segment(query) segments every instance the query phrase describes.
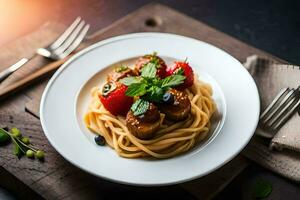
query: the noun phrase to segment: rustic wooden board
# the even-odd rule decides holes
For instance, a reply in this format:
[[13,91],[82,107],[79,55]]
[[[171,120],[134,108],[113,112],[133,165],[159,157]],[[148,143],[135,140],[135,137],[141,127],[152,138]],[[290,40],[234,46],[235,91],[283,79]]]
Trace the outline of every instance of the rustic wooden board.
[[[0,165],[6,170],[24,183],[44,198],[51,199],[76,199],[85,198],[98,199],[102,197],[114,197],[129,196],[133,198],[146,197],[151,198],[158,194],[163,197],[180,197],[201,199],[210,199],[225,186],[248,165],[248,161],[239,156],[215,172],[200,179],[180,185],[167,187],[145,188],[126,186],[108,182],[90,175],[73,166],[62,158],[50,145],[43,134],[38,119],[30,114],[24,112],[25,106],[28,111],[38,117],[38,110],[40,97],[46,82],[46,80],[30,88],[19,95],[0,103],[0,111],[4,111],[0,115],[0,123],[6,124],[19,127],[28,135],[32,136],[33,143],[42,148],[47,152],[47,160],[43,163],[26,159],[19,160],[11,155],[11,145],[4,148],[0,148]],[[84,45],[88,45],[113,36],[127,33],[151,31],[152,32],[166,32],[184,35],[196,38],[210,43],[223,49],[233,55],[243,63],[248,55],[255,54],[276,58],[264,52],[250,46],[174,10],[159,4],[150,4],[134,12],[112,24],[112,25],[94,34]],[[7,65],[14,62],[14,54],[11,53],[21,45],[26,46],[26,53],[19,49],[17,55],[22,56],[31,55],[37,46],[44,44],[42,40],[32,48],[27,45],[33,42],[28,35],[28,37],[23,44],[21,40],[10,46],[10,52],[6,52],[9,59],[5,61]],[[59,35],[59,27],[56,32],[50,36]],[[0,60],[5,60],[6,56],[0,57]],[[16,79],[22,76],[15,76]],[[13,76],[8,82],[13,80]],[[35,69],[36,66],[31,67]]]

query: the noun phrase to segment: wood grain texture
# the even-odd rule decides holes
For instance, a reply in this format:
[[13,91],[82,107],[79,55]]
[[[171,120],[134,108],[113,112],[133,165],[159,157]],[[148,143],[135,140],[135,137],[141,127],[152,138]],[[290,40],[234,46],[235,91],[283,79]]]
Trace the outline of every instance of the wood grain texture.
[[24,183],[20,181],[17,177],[10,173],[2,167],[0,167],[0,199],[7,200],[8,197],[6,196],[1,196],[1,189],[4,188],[9,191],[18,191],[13,194],[10,193],[10,196],[13,195],[13,197],[12,199],[18,198],[19,199],[41,199],[43,198],[28,186]]
[[[11,145],[0,149],[0,165],[18,178],[44,198],[51,199],[77,199],[81,198],[98,199],[111,197],[131,197],[135,199],[143,197],[152,198],[156,195],[166,198],[179,198],[184,197],[190,199],[204,199],[211,198],[212,194],[219,191],[248,164],[241,158],[237,158],[237,162],[231,162],[219,169],[217,172],[196,181],[177,186],[150,188],[131,187],[108,182],[90,175],[73,166],[62,158],[51,146],[48,142],[43,133],[38,119],[29,114],[24,112],[24,107],[38,117],[38,110],[40,97],[46,82],[41,82],[29,88],[13,98],[1,103],[0,111],[5,111],[0,116],[0,122],[21,128],[24,133],[31,136],[33,143],[47,152],[47,157],[45,163],[25,159],[17,160],[11,153]],[[243,62],[250,54],[255,54],[272,57],[264,52],[249,46],[200,22],[195,20],[167,7],[157,4],[150,4],[134,12],[112,24],[112,25],[92,35],[87,42],[88,45],[112,36],[128,33],[145,31],[174,33],[193,37],[213,44],[225,50]],[[145,21],[154,20],[156,26],[149,26]],[[11,56],[15,49],[11,49],[10,53],[6,53]],[[23,57],[25,54],[22,50],[18,50]],[[9,113],[6,111],[14,111],[17,113]],[[0,58],[0,61],[6,59],[6,57]],[[211,184],[206,188],[206,182]],[[33,48],[27,52],[34,52]]]
[[[65,26],[61,24],[49,22],[45,24],[36,31],[13,42],[13,43],[9,44],[4,47],[0,48],[1,51],[0,58],[1,61],[0,70],[2,70],[8,67],[13,64],[20,59],[24,57],[29,58],[34,57],[36,49],[40,47],[44,47],[48,45],[56,39],[59,34],[64,30]],[[2,82],[1,81],[0,90],[6,87],[12,83],[23,78],[39,68],[40,67],[49,62],[50,61],[45,59],[40,56],[35,56],[31,61],[26,64]]]
[[187,191],[192,194],[199,199],[212,199],[220,192],[237,176],[249,165],[249,161],[245,159],[245,158],[241,156],[237,156],[231,161],[223,167],[220,169],[215,171],[215,172],[203,177],[203,178],[198,179],[181,184],[182,187]]

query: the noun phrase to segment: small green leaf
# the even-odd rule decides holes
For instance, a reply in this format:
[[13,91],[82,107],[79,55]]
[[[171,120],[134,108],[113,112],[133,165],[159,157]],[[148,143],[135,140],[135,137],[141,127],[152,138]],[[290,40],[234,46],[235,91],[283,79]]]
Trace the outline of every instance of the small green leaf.
[[124,83],[123,84],[127,86],[128,86],[135,83],[139,83],[143,80],[141,78],[137,77],[126,77],[122,79],[118,82]]
[[156,68],[156,64],[150,62],[148,63],[142,68],[141,72],[141,76],[143,77],[150,78],[154,78],[156,75],[157,70]]
[[183,75],[184,74],[184,70],[181,68],[179,68],[175,73],[175,75]]
[[142,97],[144,99],[150,101],[157,102],[161,102],[162,98],[163,98],[164,90],[161,88],[157,86],[152,86],[147,90],[147,94]]
[[131,109],[134,113],[135,109],[136,111],[140,103],[142,103],[142,99],[139,99],[133,103],[131,107]]
[[19,157],[22,155],[22,154],[21,150],[17,144],[14,144],[14,154]]
[[137,116],[144,114],[148,109],[150,105],[150,103],[149,102],[142,99],[139,99],[132,105],[131,110],[132,110],[134,115]]
[[10,139],[10,136],[9,135],[4,129],[0,128],[0,144],[3,143],[4,143]]
[[150,63],[151,63],[155,64],[156,68],[157,69],[161,68],[160,61],[157,56],[152,56],[152,60],[151,58]]
[[130,85],[127,89],[125,94],[127,95],[125,96],[129,96],[133,97],[136,96],[140,96],[144,95],[147,91],[146,89],[147,85],[143,83],[134,83]]
[[115,72],[119,72],[118,73],[128,70],[126,69],[130,69],[127,67],[128,66],[122,65],[119,67],[115,68]]
[[171,75],[173,76],[169,76],[164,79],[163,80],[161,86],[162,87],[164,88],[169,87],[173,87],[179,85],[183,83],[186,77],[182,75]]
[[260,199],[265,198],[270,195],[270,194],[272,191],[272,186],[270,182],[263,180],[258,180],[254,186],[253,193],[253,197],[257,199]]

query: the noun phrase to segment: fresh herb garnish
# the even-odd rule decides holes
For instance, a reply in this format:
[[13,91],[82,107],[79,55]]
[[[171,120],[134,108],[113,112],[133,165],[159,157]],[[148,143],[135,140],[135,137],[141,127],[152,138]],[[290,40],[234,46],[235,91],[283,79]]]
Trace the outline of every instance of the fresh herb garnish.
[[174,73],[177,75],[184,75],[184,70],[181,68],[180,68]]
[[253,197],[256,199],[262,199],[267,197],[268,196],[269,196],[272,191],[272,186],[270,182],[263,180],[258,180],[254,186],[253,193]]
[[122,79],[118,82],[120,82],[124,84],[124,85],[128,86],[135,83],[141,83],[142,79],[139,77],[126,77]]
[[15,128],[12,128],[9,133],[8,131],[7,131],[2,128],[0,128],[0,144],[4,143],[10,140],[13,142],[14,146],[14,154],[20,158],[22,155],[26,155],[26,157],[31,158],[35,157],[40,160],[43,160],[45,155],[43,151],[35,149],[30,145],[30,141],[28,137],[22,137],[22,135],[19,129]]
[[161,87],[164,88],[173,87],[178,85],[184,82],[185,78],[185,76],[181,75],[176,75],[178,74],[170,76],[169,76],[162,80]]
[[177,75],[177,74],[169,76],[163,79],[159,79],[156,75],[156,69],[155,65],[149,64],[148,66],[148,64],[142,69],[142,73],[141,77],[127,77],[120,80],[121,83],[123,83],[128,86],[126,93],[127,96],[136,97],[150,101],[158,102],[162,101],[162,97],[163,95],[169,88],[174,87],[183,83],[185,79],[185,76],[181,75]]
[[161,102],[163,98],[163,96],[165,92],[166,91],[161,88],[157,86],[154,85],[150,87],[147,92],[142,98],[149,101],[157,102]]
[[138,96],[142,96],[146,94],[147,92],[147,86],[148,88],[147,84],[143,83],[134,83],[130,85],[129,85],[128,89],[127,89],[125,94],[128,96],[133,97]]
[[6,142],[10,139],[9,135],[7,135],[5,130],[1,128],[0,131],[0,144],[2,144]]
[[[141,100],[133,104],[131,108],[134,113],[134,115],[139,114],[144,114],[140,111],[147,111],[147,109],[140,109],[139,113],[134,111],[137,110],[136,106],[139,105],[140,101],[143,100],[153,102],[161,102],[166,91],[172,87],[174,87],[183,83],[186,77],[182,75],[176,74],[167,77],[163,79],[158,78],[156,75],[156,66],[152,63],[148,63],[142,68],[141,72],[141,77],[127,77],[120,80],[120,82],[124,84],[128,87],[126,91],[126,95],[132,97],[139,97]],[[143,108],[146,108],[146,103],[143,103]]]
[[149,102],[142,99],[138,99],[132,106],[131,109],[134,115],[137,116],[144,114],[148,109],[150,105],[150,103]]
[[175,74],[162,79],[156,76],[157,70],[160,66],[160,61],[155,52],[151,55],[151,60],[142,67],[141,72],[141,77],[125,77],[119,81],[124,84],[128,87],[125,94],[131,97],[139,97],[139,99],[132,105],[131,109],[134,113],[135,116],[140,115],[146,112],[149,106],[149,102],[160,102],[163,100],[163,96],[167,90],[168,90],[172,87],[174,87],[183,83],[186,77],[182,75],[184,71],[181,69]]
[[145,65],[144,66],[141,70],[141,76],[145,78],[154,78],[156,75],[157,70],[156,68],[156,64],[150,62]]
[[118,73],[125,71],[129,69],[127,66],[123,65],[122,65],[119,67],[115,68],[115,72],[119,72]]
[[159,69],[161,66],[159,57],[157,57],[157,52],[153,52],[152,54],[146,56],[150,57],[150,60],[142,66],[144,67],[148,64],[150,63],[155,65],[156,69]]

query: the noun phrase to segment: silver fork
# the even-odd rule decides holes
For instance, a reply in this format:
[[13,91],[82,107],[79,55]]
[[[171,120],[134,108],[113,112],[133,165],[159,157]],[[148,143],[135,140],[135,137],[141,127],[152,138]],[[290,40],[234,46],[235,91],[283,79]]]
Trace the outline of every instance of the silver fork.
[[260,117],[259,124],[259,128],[260,128],[264,131],[257,131],[258,134],[265,137],[270,138],[272,138],[279,130],[292,116],[292,115],[296,113],[298,108],[299,108],[300,102],[300,85],[297,89],[293,89],[287,88],[282,89],[274,99],[263,112]]
[[[59,60],[64,58],[74,51],[85,37],[88,31],[90,26],[85,21],[80,18],[82,17],[77,17],[73,23],[66,29],[64,33],[57,38],[53,43],[46,47],[42,48],[38,48],[36,52],[36,55],[41,55],[41,56],[55,60]],[[8,68],[1,72],[0,73],[0,82],[6,78],[15,71],[21,67],[31,59],[34,57],[34,56],[31,58],[23,58],[21,59],[16,63],[12,65]]]

